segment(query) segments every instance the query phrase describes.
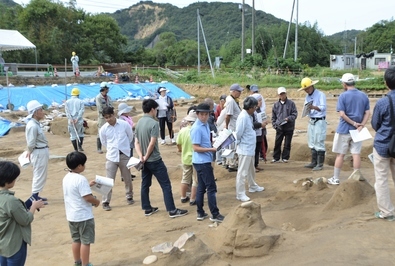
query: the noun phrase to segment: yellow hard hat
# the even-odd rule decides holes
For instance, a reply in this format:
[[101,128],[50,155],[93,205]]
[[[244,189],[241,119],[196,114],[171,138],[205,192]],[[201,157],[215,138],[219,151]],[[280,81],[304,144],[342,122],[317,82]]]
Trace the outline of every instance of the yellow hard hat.
[[303,78],[301,82],[301,88],[297,90],[299,91],[304,90],[314,85],[320,81],[318,80],[312,81],[311,79],[306,77],[307,78]]
[[74,52],[72,52],[73,57],[75,55],[77,54]]
[[71,96],[79,96],[80,94],[80,90],[77,88],[73,88],[71,92]]

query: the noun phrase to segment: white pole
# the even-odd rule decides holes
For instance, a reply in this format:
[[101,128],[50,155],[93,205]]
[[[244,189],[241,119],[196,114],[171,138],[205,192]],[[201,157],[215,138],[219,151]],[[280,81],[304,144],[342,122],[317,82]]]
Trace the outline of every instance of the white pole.
[[253,0],[252,3],[252,55],[256,54],[255,53],[255,0]]
[[241,51],[242,49],[241,54],[241,60],[244,61],[245,53],[245,28],[244,30],[245,26],[245,12],[244,8],[245,4],[245,1],[243,0],[242,3],[242,10],[241,8],[242,16],[242,44]]
[[200,76],[200,37],[199,22],[199,18],[200,14],[199,13],[199,9],[197,9],[197,34],[198,50],[198,73]]
[[295,35],[295,52],[294,59],[295,63],[297,61],[298,53],[298,21],[299,5],[299,0],[296,0],[296,21],[295,26],[296,24]]

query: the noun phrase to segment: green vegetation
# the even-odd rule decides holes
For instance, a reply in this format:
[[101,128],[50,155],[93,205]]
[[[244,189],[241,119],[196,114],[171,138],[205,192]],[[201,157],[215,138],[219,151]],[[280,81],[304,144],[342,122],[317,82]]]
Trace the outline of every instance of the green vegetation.
[[[81,9],[76,8],[76,0],[71,0],[66,4],[49,0],[33,0],[23,7],[10,0],[0,0],[0,29],[17,29],[37,46],[38,63],[63,64],[65,58],[69,61],[72,51],[76,51],[80,58],[80,65],[89,64],[130,62],[134,65],[165,66],[181,65],[190,68],[179,78],[186,82],[195,82],[215,84],[228,84],[234,79],[241,83],[257,83],[263,86],[288,85],[292,87],[298,87],[300,76],[316,77],[326,80],[320,86],[337,87],[337,79],[344,71],[328,70],[330,54],[348,53],[353,52],[355,38],[362,41],[357,46],[357,53],[375,50],[379,52],[388,52],[395,39],[395,21],[381,21],[365,31],[347,31],[324,37],[317,24],[304,23],[299,25],[298,44],[298,60],[294,61],[294,41],[295,24],[291,25],[288,49],[283,60],[285,41],[287,35],[288,23],[262,11],[256,11],[256,22],[255,43],[252,43],[252,24],[251,8],[247,4],[246,19],[245,48],[255,47],[255,55],[246,54],[245,61],[241,62],[241,14],[237,3],[203,2],[194,3],[184,8],[179,8],[170,4],[156,4],[151,1],[141,1],[127,9],[119,10],[112,14],[90,14]],[[211,73],[198,75],[196,70],[189,70],[196,67],[198,59],[197,26],[197,9],[199,9],[212,63],[215,57],[222,57],[221,69],[216,71],[215,79],[211,78]],[[3,52],[3,57],[9,62],[35,63],[35,56],[32,51],[23,51]],[[202,68],[210,65],[201,35],[200,54]],[[382,80],[380,78],[361,82],[367,86],[382,87]],[[355,71],[361,79],[373,77],[370,72]],[[170,80],[169,76],[161,72],[156,74],[159,78]]]

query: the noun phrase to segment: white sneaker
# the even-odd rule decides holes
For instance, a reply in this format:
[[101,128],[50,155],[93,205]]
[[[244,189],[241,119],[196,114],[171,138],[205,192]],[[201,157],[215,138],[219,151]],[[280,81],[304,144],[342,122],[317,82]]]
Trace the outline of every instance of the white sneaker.
[[327,182],[328,184],[335,185],[339,185],[340,183],[339,179],[337,179],[333,177],[332,177],[328,179]]
[[176,141],[173,139],[171,139],[172,144],[176,144]]
[[161,145],[165,145],[166,143],[165,139],[164,141],[163,139],[161,142]]
[[250,198],[248,196],[244,195],[240,197],[236,197],[236,199],[241,201],[244,202],[250,201]]
[[257,186],[255,187],[250,187],[249,190],[250,193],[259,192],[264,191],[264,187]]
[[288,160],[286,159],[282,159],[283,163],[288,163]]

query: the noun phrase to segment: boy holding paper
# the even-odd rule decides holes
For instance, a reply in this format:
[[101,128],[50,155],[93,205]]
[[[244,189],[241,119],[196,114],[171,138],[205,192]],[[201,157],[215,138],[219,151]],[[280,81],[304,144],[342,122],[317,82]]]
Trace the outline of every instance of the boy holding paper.
[[370,109],[369,100],[366,94],[358,90],[355,86],[355,77],[351,73],[347,73],[342,76],[341,81],[345,91],[339,97],[337,105],[337,112],[339,112],[340,120],[334,138],[332,151],[337,154],[334,166],[334,176],[328,179],[328,184],[335,185],[339,185],[340,181],[339,180],[340,171],[344,161],[344,157],[349,149],[353,158],[353,165],[354,171],[359,170],[361,164],[360,153],[362,145],[362,141],[358,142],[354,142],[350,134],[350,130],[356,130],[361,131],[366,123],[370,115]]
[[77,151],[68,154],[66,158],[66,162],[69,172],[63,179],[63,189],[66,217],[69,223],[70,232],[73,240],[72,249],[75,265],[80,266],[86,266],[93,265],[89,263],[90,248],[90,244],[95,242],[95,229],[94,218],[92,210],[92,206],[98,207],[100,205],[100,201],[93,196],[90,187],[94,185],[95,181],[88,182],[88,180],[80,174],[85,170],[85,165],[87,158],[85,154]]

